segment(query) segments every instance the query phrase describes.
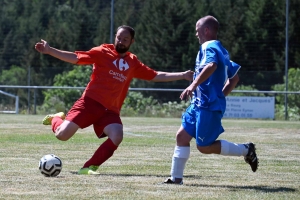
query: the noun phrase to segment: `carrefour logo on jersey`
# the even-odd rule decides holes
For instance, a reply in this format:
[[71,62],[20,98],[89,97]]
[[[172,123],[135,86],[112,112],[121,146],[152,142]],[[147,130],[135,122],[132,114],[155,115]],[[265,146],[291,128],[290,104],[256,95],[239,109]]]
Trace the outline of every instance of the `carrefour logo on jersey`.
[[[129,65],[128,64],[125,60],[121,58],[122,59],[116,59],[113,63],[117,69],[121,71],[121,72],[123,71],[127,71],[125,70],[129,69]],[[128,78],[121,73],[117,72],[116,72],[112,70],[111,71],[110,69],[109,74],[113,75],[113,78],[119,80],[121,82],[123,82]]]
[[120,58],[121,59],[117,59],[112,63],[121,71],[127,71],[125,70],[129,69],[129,65],[127,63],[124,59]]

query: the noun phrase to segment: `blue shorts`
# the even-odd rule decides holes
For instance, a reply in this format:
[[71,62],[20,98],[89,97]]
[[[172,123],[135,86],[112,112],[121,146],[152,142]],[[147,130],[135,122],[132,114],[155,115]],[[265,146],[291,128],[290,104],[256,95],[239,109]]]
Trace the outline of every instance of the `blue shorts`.
[[182,115],[182,125],[185,130],[190,135],[196,139],[196,144],[199,146],[208,146],[212,144],[218,138],[220,134],[224,132],[224,130],[222,126],[221,121],[223,115],[221,111],[209,111],[198,107],[193,104],[191,104]]

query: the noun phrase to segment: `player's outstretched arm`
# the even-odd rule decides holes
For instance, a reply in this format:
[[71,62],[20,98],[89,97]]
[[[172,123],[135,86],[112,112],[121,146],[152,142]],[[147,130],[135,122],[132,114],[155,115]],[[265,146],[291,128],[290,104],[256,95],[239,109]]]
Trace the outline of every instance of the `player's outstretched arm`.
[[167,82],[179,80],[183,80],[183,79],[191,81],[193,78],[193,74],[194,72],[190,70],[183,72],[161,72],[159,71],[155,77],[150,81],[157,82]]
[[229,78],[223,88],[223,94],[226,96],[230,94],[230,92],[234,89],[237,84],[239,80],[239,76],[236,74],[235,76],[230,79]]
[[35,45],[35,49],[39,52],[44,54],[48,54],[63,61],[68,62],[74,64],[76,64],[78,61],[77,55],[74,52],[64,51],[50,47],[47,41],[41,39],[41,41],[36,43]]

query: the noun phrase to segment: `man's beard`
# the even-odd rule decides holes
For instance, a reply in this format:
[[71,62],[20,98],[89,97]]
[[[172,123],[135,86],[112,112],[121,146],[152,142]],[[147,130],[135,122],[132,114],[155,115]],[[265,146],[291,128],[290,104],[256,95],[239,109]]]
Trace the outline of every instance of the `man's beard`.
[[115,46],[115,50],[119,53],[126,53],[129,49],[130,46],[127,47],[123,45],[118,44],[116,45]]

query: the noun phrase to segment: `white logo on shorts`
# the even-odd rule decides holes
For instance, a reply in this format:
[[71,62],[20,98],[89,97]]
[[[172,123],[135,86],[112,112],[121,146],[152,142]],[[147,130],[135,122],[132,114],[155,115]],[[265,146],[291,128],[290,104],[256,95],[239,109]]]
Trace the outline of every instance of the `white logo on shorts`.
[[197,138],[199,139],[203,142],[205,138],[205,136],[203,139],[200,137]]

